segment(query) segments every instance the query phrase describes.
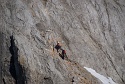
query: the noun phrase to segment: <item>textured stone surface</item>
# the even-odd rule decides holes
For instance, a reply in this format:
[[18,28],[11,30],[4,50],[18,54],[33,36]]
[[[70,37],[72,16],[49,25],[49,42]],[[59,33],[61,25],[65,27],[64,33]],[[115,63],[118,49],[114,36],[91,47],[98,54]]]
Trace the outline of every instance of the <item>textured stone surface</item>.
[[[96,79],[83,68],[84,66],[93,68],[94,69],[101,74],[107,77],[110,76],[116,83],[121,84],[125,84],[125,27],[125,0],[0,0],[0,83],[5,84],[14,84],[16,80],[12,76],[9,70],[10,66],[11,60],[12,55],[9,49],[11,45],[10,38],[13,34],[14,38],[15,45],[18,49],[18,62],[22,67],[26,79],[25,83],[30,84],[72,84],[72,80],[73,76],[76,84],[100,84],[101,82]],[[56,50],[53,51],[54,45],[55,47],[57,41],[60,41],[62,48],[66,49],[68,57],[71,61],[62,60]]]

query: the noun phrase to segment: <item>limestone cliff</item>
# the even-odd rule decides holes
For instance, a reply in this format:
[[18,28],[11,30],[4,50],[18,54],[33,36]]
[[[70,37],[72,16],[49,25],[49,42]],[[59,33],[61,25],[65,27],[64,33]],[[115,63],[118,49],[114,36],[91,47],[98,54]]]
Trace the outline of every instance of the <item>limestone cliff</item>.
[[[84,66],[89,67],[94,69],[101,74],[107,77],[111,77],[116,84],[125,84],[125,0],[0,0],[0,84],[101,84],[101,82],[84,69]],[[68,59],[61,59],[55,48],[54,48],[58,40],[61,44],[63,49],[65,49],[67,53]]]

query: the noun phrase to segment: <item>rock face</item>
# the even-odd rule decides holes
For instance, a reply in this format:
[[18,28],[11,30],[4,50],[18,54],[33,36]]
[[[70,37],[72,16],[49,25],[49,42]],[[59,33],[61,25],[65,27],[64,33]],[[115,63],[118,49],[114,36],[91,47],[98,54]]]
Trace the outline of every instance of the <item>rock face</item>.
[[[107,77],[109,76],[118,84],[125,84],[125,24],[125,0],[0,0],[0,84],[100,84],[102,83],[83,68],[85,66],[90,67],[94,69],[101,74]],[[64,60],[60,58],[59,54],[54,47],[55,47],[57,41],[61,42],[62,48],[67,51],[68,60]]]

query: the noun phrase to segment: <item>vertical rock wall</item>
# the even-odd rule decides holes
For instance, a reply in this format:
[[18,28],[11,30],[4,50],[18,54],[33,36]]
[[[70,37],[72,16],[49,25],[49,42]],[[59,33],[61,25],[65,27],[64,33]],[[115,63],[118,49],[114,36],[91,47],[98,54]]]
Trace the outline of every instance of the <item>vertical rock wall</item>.
[[[23,77],[26,77],[25,83],[32,84],[71,84],[72,77],[74,77],[77,84],[89,83],[90,84],[97,84],[101,83],[97,80],[86,71],[80,68],[85,66],[90,67],[94,69],[101,74],[106,76],[110,76],[116,83],[121,84],[125,84],[125,46],[125,27],[124,29],[125,23],[125,0],[0,0],[0,60],[0,82],[4,84],[13,84],[17,82],[12,76],[9,70],[11,64],[10,63],[12,55],[9,49],[11,45],[11,41],[10,36],[14,35],[14,41],[15,45],[18,49],[18,62],[22,67],[24,73]],[[62,60],[59,56],[56,50],[53,51],[55,45],[57,41],[60,41],[63,49],[66,49],[68,57],[71,61]],[[79,64],[80,70],[78,67]]]

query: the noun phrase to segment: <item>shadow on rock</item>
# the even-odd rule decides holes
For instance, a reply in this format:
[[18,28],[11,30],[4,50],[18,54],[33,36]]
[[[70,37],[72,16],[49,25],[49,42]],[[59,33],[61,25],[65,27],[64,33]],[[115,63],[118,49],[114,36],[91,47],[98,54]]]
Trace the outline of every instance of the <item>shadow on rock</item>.
[[16,81],[15,84],[26,84],[26,79],[24,71],[22,67],[18,61],[18,49],[15,45],[14,39],[13,36],[10,36],[10,41],[11,45],[9,49],[12,56],[11,55],[10,64],[10,68],[9,69],[10,73],[15,80]]

